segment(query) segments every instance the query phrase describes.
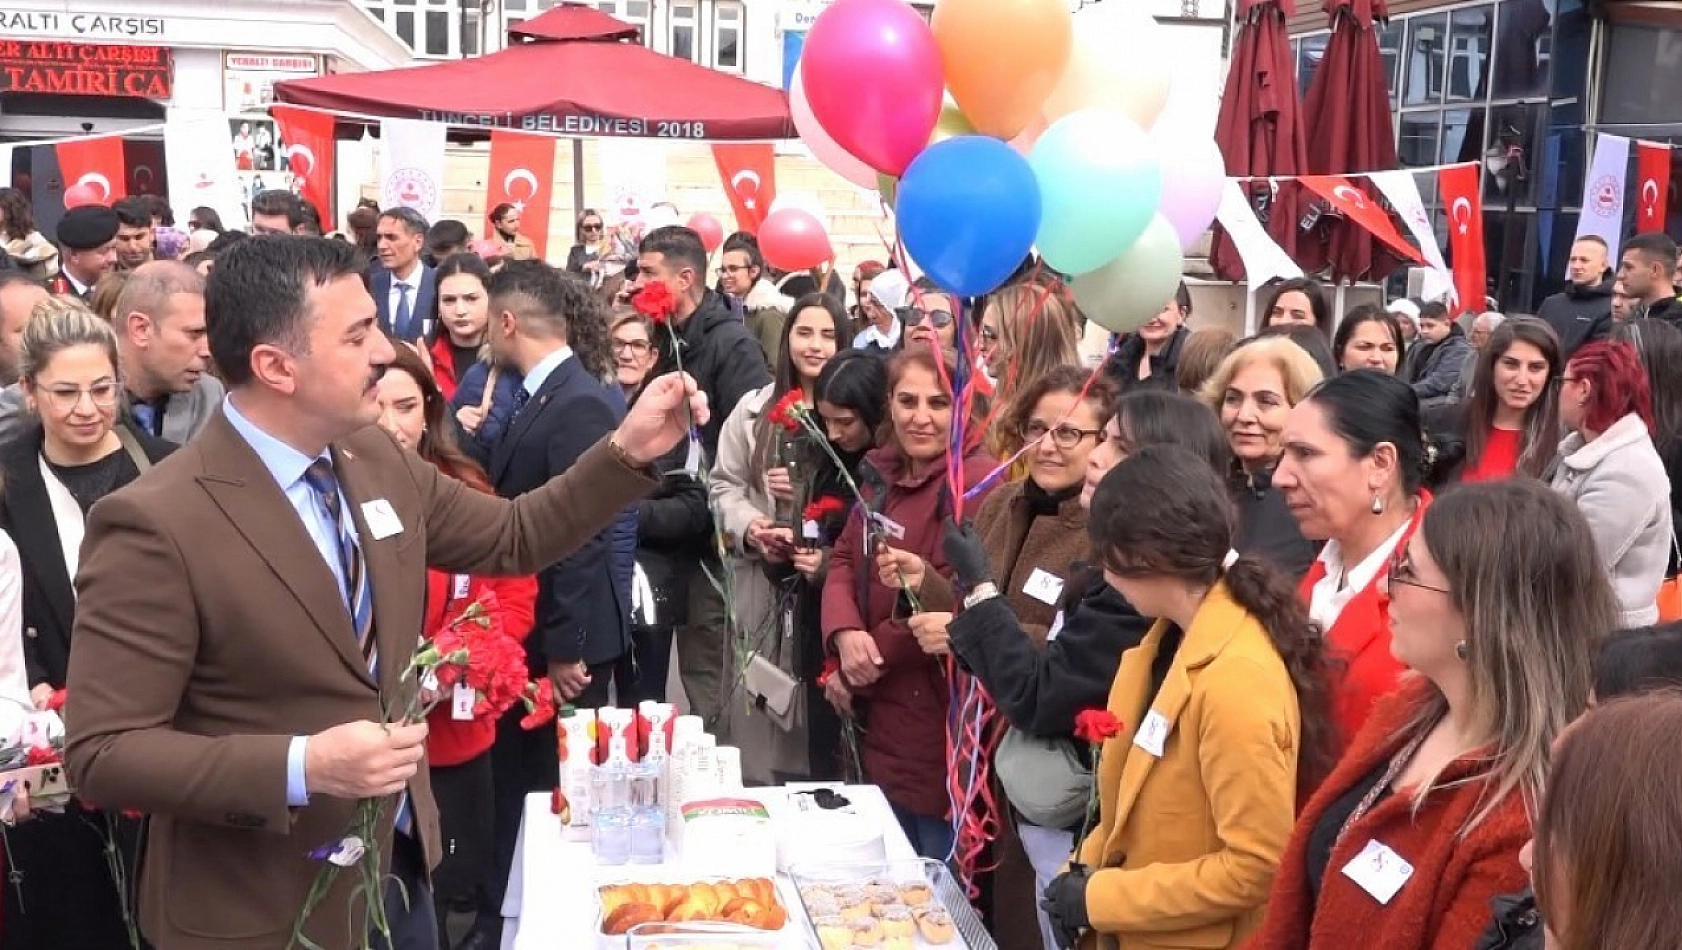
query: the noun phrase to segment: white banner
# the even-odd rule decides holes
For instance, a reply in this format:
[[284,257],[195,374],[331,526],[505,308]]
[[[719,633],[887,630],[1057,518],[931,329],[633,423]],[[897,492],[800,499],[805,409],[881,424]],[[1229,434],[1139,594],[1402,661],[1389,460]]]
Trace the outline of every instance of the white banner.
[[1303,271],[1275,241],[1261,224],[1244,190],[1236,181],[1229,179],[1225,185],[1216,218],[1227,230],[1245,266],[1246,282],[1253,290],[1276,278],[1293,278],[1303,276]]
[[1408,169],[1370,173],[1368,177],[1395,209],[1419,246],[1430,267],[1425,268],[1421,292],[1424,299],[1432,301],[1446,299],[1453,289],[1453,276],[1447,266],[1415,180],[1415,172]]
[[666,143],[649,140],[617,139],[606,138],[590,142],[590,148],[595,151],[605,191],[608,197],[608,207],[596,209],[615,224],[651,224],[644,220],[655,204],[668,201],[667,148]]
[[1630,139],[1602,133],[1596,138],[1590,171],[1585,179],[1576,239],[1593,234],[1605,240],[1614,267],[1619,259],[1620,241],[1624,226],[1626,179],[1629,165]]
[[172,203],[178,208],[208,206],[216,210],[225,226],[242,229],[248,226],[247,201],[237,173],[228,116],[218,111],[174,116],[165,125],[164,140],[169,192]]
[[446,125],[439,123],[400,119],[381,120],[380,155],[381,207],[404,206],[419,212],[431,224],[442,216],[445,161]]

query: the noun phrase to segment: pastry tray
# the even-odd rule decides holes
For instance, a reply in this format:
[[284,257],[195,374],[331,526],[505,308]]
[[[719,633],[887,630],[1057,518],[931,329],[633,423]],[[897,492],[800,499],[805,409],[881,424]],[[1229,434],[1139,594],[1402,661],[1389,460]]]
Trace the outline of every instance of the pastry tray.
[[783,946],[782,931],[763,931],[739,925],[697,922],[683,923],[647,923],[632,928],[625,937],[625,950],[774,950]]
[[998,946],[985,927],[959,885],[943,863],[927,859],[903,859],[857,863],[807,863],[791,868],[789,876],[799,895],[801,910],[814,945],[818,946],[818,936],[806,895],[811,888],[877,883],[892,887],[918,882],[925,883],[932,893],[932,901],[944,908],[953,920],[953,940],[940,944],[932,943],[925,939],[920,930],[915,932],[914,946],[918,948],[952,948],[958,950],[998,950]]

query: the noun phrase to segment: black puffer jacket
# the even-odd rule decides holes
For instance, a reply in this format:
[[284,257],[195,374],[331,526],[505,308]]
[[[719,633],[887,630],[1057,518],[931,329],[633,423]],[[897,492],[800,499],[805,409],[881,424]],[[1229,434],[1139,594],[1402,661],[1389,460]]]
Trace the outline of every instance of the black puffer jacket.
[[1491,901],[1494,920],[1475,945],[1472,950],[1543,950],[1545,941],[1542,922],[1536,907],[1533,893],[1529,890],[1514,894],[1498,896]]
[[[722,423],[745,394],[768,384],[771,379],[762,347],[721,296],[708,289],[697,309],[678,330],[682,351],[682,367],[698,384],[709,400],[710,419],[700,430],[709,463],[715,457]],[[672,351],[670,332],[656,327],[655,343],[660,355],[652,374],[656,376],[677,370],[678,362]]]
[[1563,356],[1567,359],[1583,344],[1607,338],[1612,328],[1611,300],[1613,280],[1609,278],[1595,284],[1587,285],[1570,284],[1565,291],[1545,298],[1538,311],[1538,317],[1548,323],[1560,339]]

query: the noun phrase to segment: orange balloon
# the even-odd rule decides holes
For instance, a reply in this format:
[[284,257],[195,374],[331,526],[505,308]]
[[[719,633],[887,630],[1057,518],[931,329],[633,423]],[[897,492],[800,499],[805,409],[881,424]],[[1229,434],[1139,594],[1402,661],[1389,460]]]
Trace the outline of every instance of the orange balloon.
[[1067,65],[1073,40],[1072,23],[1066,0],[943,0],[935,6],[931,24],[941,55],[946,84],[958,106],[978,132],[1005,140],[1013,139],[1037,118],[1046,97],[1057,85]]

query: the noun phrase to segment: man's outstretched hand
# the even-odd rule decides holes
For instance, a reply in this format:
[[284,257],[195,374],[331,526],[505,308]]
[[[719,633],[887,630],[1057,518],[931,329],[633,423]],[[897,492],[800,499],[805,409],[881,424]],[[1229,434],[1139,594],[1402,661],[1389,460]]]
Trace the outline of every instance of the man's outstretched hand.
[[613,440],[633,462],[643,466],[650,465],[675,447],[687,434],[691,426],[700,427],[711,417],[706,394],[700,391],[692,376],[673,372],[649,381],[614,434]]

